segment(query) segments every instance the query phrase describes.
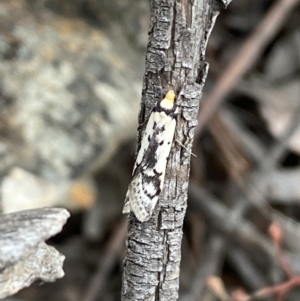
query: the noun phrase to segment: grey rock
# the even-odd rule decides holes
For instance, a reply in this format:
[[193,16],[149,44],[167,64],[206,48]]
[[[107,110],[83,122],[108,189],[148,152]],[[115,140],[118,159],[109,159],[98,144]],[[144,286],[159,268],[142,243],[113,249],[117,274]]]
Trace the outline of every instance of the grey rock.
[[[77,18],[63,18],[44,8],[32,10],[26,1],[17,0],[13,2],[5,1],[0,4],[0,163],[0,175],[4,175],[11,166],[19,166],[52,181],[76,177],[91,169],[98,169],[106,163],[122,141],[134,135],[137,124],[137,116],[144,57],[120,34],[103,31]],[[134,61],[134,68],[130,67]]]

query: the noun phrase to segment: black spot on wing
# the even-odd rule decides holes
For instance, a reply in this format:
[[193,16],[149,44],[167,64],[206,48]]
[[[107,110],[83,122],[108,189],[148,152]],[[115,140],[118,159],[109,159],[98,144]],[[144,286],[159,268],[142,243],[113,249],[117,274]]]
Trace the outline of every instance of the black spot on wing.
[[159,195],[161,191],[161,190],[159,187],[156,192],[154,194],[150,194],[150,192],[146,191],[145,192],[145,193],[147,196],[148,197],[151,199],[152,199],[157,196],[159,196]]
[[[160,180],[161,173],[156,172],[155,168],[154,171],[154,175],[152,175],[150,176],[145,173],[142,174],[142,178],[143,188],[144,193],[151,199],[155,198],[154,197],[159,195],[161,191],[160,186],[161,178]],[[150,187],[151,185],[151,190],[154,190],[150,193],[147,189],[147,187]]]
[[164,126],[160,127],[155,121],[153,127],[154,129],[151,135],[148,133],[147,139],[149,143],[148,148],[144,150],[143,156],[138,165],[136,162],[136,168],[134,172],[133,177],[134,178],[141,174],[142,180],[144,183],[148,183],[152,182],[155,188],[156,186],[158,192],[154,194],[156,195],[160,193],[160,179],[161,173],[158,173],[156,169],[157,163],[159,158],[157,157],[158,151],[157,151],[160,146],[161,148],[163,144],[166,143],[170,144],[172,142],[161,140],[161,134],[164,130]]
[[158,135],[162,131],[158,129],[159,130],[154,131],[153,134],[148,136],[148,143],[149,141],[148,147],[144,152],[143,157],[139,165],[135,171],[135,174],[141,171],[148,169],[153,169],[157,163],[157,156],[156,158],[158,146],[159,147],[160,147],[160,143],[157,139]]
[[156,171],[158,170],[154,169],[153,170],[154,174],[158,177],[159,177],[163,174],[161,173]]

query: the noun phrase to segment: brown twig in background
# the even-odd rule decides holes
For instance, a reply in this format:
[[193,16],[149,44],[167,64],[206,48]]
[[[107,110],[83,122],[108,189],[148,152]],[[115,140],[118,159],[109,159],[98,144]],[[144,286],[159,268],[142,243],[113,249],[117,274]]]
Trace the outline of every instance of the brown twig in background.
[[105,284],[105,279],[109,279],[107,276],[115,262],[116,258],[120,251],[124,243],[127,231],[127,218],[123,216],[123,218],[117,226],[117,227],[111,236],[111,238],[106,247],[105,251],[100,258],[96,272],[92,277],[82,300],[85,301],[92,301],[97,299],[99,293]]
[[265,271],[258,264],[253,258],[255,255],[249,254],[245,248],[244,249],[239,246],[234,246],[233,244],[229,244],[229,248],[227,250],[227,255],[228,261],[233,268],[238,272],[239,276],[243,282],[243,283],[247,283],[247,287],[252,290],[255,291],[262,287],[269,285],[269,275],[266,275]]
[[294,272],[291,268],[285,257],[284,258],[282,247],[281,247],[283,236],[281,228],[275,223],[273,223],[269,228],[269,234],[272,240],[277,252],[280,263],[280,265],[287,276],[289,278],[293,278],[296,276]]
[[[269,234],[272,240],[275,247],[280,265],[282,269],[288,277],[288,280],[280,284],[269,287],[262,288],[251,296],[247,297],[249,298],[244,300],[247,301],[255,300],[258,298],[265,298],[276,295],[278,301],[282,301],[285,294],[295,287],[300,286],[300,277],[292,269],[290,265],[284,255],[281,245],[282,240],[283,236],[281,228],[274,223],[269,227]],[[239,301],[238,299],[233,301]]]
[[282,283],[269,287],[265,287],[250,295],[246,294],[242,289],[238,289],[232,292],[230,296],[226,291],[225,287],[222,281],[219,277],[211,276],[207,279],[207,284],[209,288],[220,300],[229,301],[252,301],[260,299],[264,299],[272,296],[276,296],[278,301],[284,301],[283,297],[292,289],[296,287],[300,286],[300,278],[292,269],[284,255],[281,247],[281,243],[283,235],[281,230],[279,226],[275,224],[272,224],[269,229],[269,234],[271,238],[277,252],[278,260],[282,269],[286,274],[288,276],[288,280]]
[[225,70],[217,82],[212,92],[203,99],[203,104],[199,112],[198,119],[198,125],[195,130],[195,135],[199,135],[207,122],[213,114],[217,107],[228,93],[237,83],[241,77],[253,64],[255,62],[259,55],[281,27],[288,15],[300,0],[278,0],[269,11],[253,33],[246,41],[240,49],[235,57],[235,58]]
[[236,206],[234,210],[228,208],[219,201],[217,197],[214,196],[204,189],[192,182],[189,184],[189,196],[190,206],[194,209],[202,213],[211,226],[215,229],[225,234],[230,240],[235,241],[247,248],[250,253],[251,249],[259,250],[266,254],[270,260],[275,259],[274,249],[272,245],[254,226],[251,222],[247,221],[242,215],[244,206],[241,203]]
[[[257,235],[250,235],[255,239],[250,239],[247,243],[244,239],[253,232],[254,228],[250,231],[246,231],[244,236],[242,228],[248,228],[244,223],[245,219],[242,217],[249,208],[252,203],[244,199],[242,200],[235,196],[228,196],[229,199],[235,198],[234,206],[231,209],[231,213],[226,213],[227,209],[219,202],[213,201],[207,192],[195,190],[195,183],[191,183],[190,188],[190,201],[195,201],[197,197],[199,198],[197,207],[201,208],[201,212],[207,217],[210,222],[215,221],[216,228],[225,232],[229,235],[224,241],[225,246],[232,237],[238,240],[241,245],[256,243],[265,251],[270,256],[274,255],[271,244],[262,237],[259,240]],[[262,145],[255,145],[254,149],[258,149],[262,155],[258,161],[258,172],[253,173],[244,185],[238,185],[251,200],[256,197],[258,192],[260,195],[259,199],[264,200],[267,191],[261,187],[261,183],[265,183],[264,178],[266,178],[269,172],[275,169],[278,162],[286,151],[287,143],[299,125],[298,110],[294,113],[294,117],[289,126],[279,140],[275,142],[271,149],[267,151]],[[263,281],[264,277],[260,277],[260,270],[249,264],[245,268],[245,255],[243,259],[243,265],[240,264],[238,269],[241,277],[246,277],[249,286],[250,278],[255,280],[260,279],[260,286],[257,281],[252,281],[252,288],[256,290],[259,287],[265,286],[269,281]],[[279,213],[276,211],[271,211],[272,215],[271,219],[277,221]],[[238,265],[236,261],[238,256],[230,256],[233,252],[229,251],[229,258],[233,259],[235,267]],[[203,282],[195,277],[195,281],[200,287]],[[281,224],[285,225],[287,219],[285,216],[285,220],[281,220]],[[286,240],[292,241],[287,234]],[[291,242],[286,245],[290,246]],[[247,253],[250,252],[248,247]],[[223,229],[219,228],[223,225]],[[265,248],[269,243],[269,247]],[[238,178],[234,177],[235,181]],[[268,216],[270,214],[268,209]]]
[[223,120],[219,118],[221,114],[217,114],[219,115],[211,119],[209,125],[211,134],[212,134],[216,144],[220,150],[220,160],[225,167],[231,178],[237,181],[250,169],[250,162],[240,144],[239,137],[235,136]]
[[298,224],[274,209],[265,201],[265,196],[267,193],[264,178],[268,176],[268,174],[274,170],[278,162],[283,156],[288,146],[288,142],[299,127],[300,121],[300,103],[294,114],[293,118],[284,133],[260,161],[258,165],[258,172],[252,174],[250,179],[247,179],[247,182],[236,182],[248,201],[255,205],[270,221],[275,221],[280,224],[281,228],[285,230],[285,238],[289,248],[298,251],[300,247],[299,240],[299,224]]

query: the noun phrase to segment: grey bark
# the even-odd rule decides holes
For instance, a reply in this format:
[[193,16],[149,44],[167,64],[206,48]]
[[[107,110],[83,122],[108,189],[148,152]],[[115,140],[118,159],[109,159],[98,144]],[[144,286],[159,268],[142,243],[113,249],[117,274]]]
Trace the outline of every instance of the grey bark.
[[164,187],[153,215],[148,222],[140,223],[131,212],[129,218],[128,235],[126,243],[127,249],[125,258],[122,288],[122,300],[178,300],[182,229],[187,203],[187,193],[190,164],[190,157],[199,104],[209,65],[203,61],[208,38],[212,29],[220,7],[219,3],[208,0],[182,1],[166,0],[151,0],[151,15],[149,35],[149,43],[146,56],[146,68],[144,77],[141,108],[139,116],[140,129],[137,140],[137,149],[139,149],[142,134],[152,109],[162,96],[161,87],[166,92],[173,88],[177,94],[177,104],[180,109],[173,146],[168,160]]
[[45,241],[54,235],[60,232],[69,215],[68,211],[64,209],[54,208],[43,208],[2,215],[0,217],[0,299],[4,298],[17,292],[21,289],[28,286],[33,282],[39,279],[43,281],[51,282],[64,276],[62,267],[65,257],[54,248],[46,244]]

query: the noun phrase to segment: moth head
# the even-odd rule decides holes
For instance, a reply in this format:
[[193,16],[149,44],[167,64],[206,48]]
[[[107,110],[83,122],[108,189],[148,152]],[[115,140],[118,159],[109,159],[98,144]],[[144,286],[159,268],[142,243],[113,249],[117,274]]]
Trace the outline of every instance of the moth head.
[[174,108],[176,95],[175,94],[174,90],[169,90],[164,98],[160,103],[160,106],[164,109],[168,110],[172,110]]

